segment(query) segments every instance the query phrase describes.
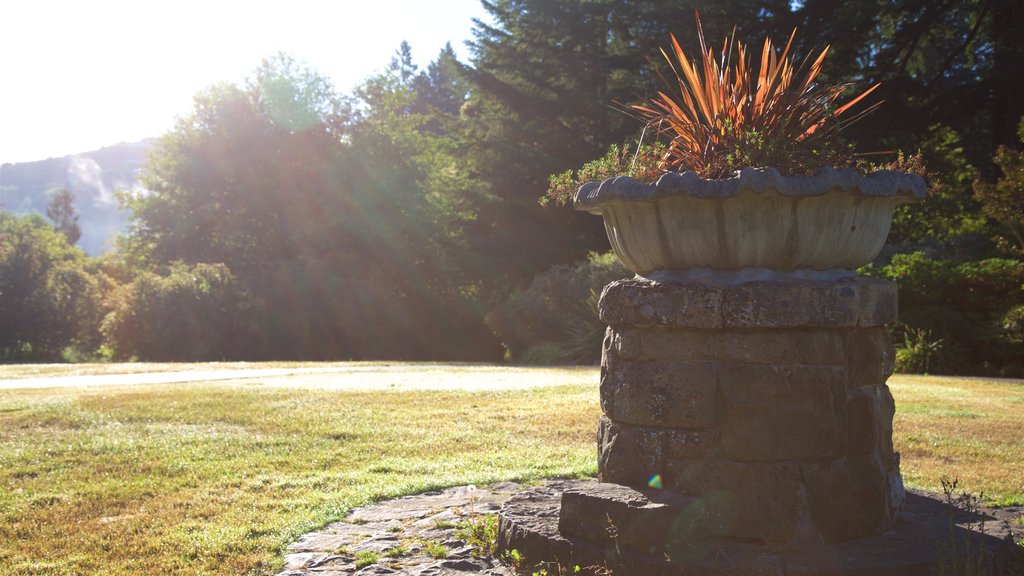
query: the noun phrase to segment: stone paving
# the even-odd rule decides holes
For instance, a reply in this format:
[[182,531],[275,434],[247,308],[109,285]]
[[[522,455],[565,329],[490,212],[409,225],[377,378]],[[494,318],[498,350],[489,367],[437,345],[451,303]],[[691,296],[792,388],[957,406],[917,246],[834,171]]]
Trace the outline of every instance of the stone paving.
[[[284,569],[275,576],[366,576],[387,575],[410,576],[516,576],[509,568],[490,556],[478,557],[471,546],[460,538],[459,530],[466,522],[490,514],[496,514],[510,498],[527,492],[560,493],[578,481],[564,480],[549,480],[536,487],[508,482],[483,487],[461,486],[382,502],[357,509],[344,520],[330,524],[317,532],[306,534],[287,548]],[[989,521],[985,533],[992,539],[1012,541],[1024,514],[1024,507],[1012,506],[999,509],[979,509],[979,514],[957,513],[956,525],[977,532],[980,519]],[[912,495],[918,501],[918,507],[939,515],[945,507],[941,496],[913,491]],[[444,558],[430,555],[444,548]],[[1016,574],[1016,560],[1010,572],[999,573]]]
[[[500,483],[479,489],[472,485],[451,488],[374,504],[357,510],[344,520],[330,524],[318,532],[307,534],[288,547],[283,571],[276,576],[340,576],[357,575],[458,576],[462,575],[513,576],[512,572],[491,557],[480,558],[473,554],[473,548],[458,537],[459,527],[471,518],[497,513],[503,503],[527,487],[513,483]],[[428,549],[438,552],[442,545],[446,555],[442,558],[431,556]],[[370,563],[371,554],[376,556],[376,561]],[[547,483],[557,485],[558,481]]]

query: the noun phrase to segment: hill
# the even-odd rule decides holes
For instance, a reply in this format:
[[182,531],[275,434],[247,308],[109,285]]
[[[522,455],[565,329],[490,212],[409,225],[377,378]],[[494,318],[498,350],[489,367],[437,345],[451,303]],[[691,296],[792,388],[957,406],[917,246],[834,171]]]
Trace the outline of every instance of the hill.
[[45,214],[49,195],[55,190],[65,186],[75,194],[75,207],[80,217],[82,236],[78,244],[90,255],[98,255],[111,249],[113,237],[126,230],[128,212],[119,209],[114,192],[118,190],[139,190],[138,175],[152,140],[130,143],[121,143],[89,152],[31,162],[0,164],[0,209],[19,214],[34,212]]

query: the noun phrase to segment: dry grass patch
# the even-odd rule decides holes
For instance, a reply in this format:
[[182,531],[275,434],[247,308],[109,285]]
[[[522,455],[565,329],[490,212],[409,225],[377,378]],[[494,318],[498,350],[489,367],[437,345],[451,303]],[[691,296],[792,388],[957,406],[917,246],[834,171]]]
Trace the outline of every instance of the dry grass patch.
[[906,483],[911,486],[935,492],[941,492],[940,477],[960,478],[960,486],[976,494],[983,492],[988,499],[1001,505],[1024,504],[1024,383],[967,378],[912,376],[903,375],[890,378],[890,385],[896,401],[897,410],[894,425],[894,443],[902,458],[901,469]]

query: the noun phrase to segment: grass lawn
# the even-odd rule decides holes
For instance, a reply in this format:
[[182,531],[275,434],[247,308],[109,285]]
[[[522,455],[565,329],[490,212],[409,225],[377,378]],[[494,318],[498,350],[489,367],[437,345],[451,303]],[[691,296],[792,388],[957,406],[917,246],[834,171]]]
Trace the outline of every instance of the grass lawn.
[[[596,472],[594,436],[598,412],[597,369],[534,370],[460,366],[450,372],[467,382],[543,380],[547,386],[474,391],[418,389],[414,386],[367,390],[280,385],[258,379],[147,386],[0,390],[0,575],[269,574],[279,565],[283,547],[299,535],[345,515],[349,509],[371,501],[456,484],[590,475]],[[937,491],[941,475],[959,476],[962,486],[1003,503],[1024,502],[1024,385],[980,380],[896,376],[890,380],[897,404],[894,441],[903,455],[903,473],[909,485]],[[429,387],[447,372],[435,365],[411,365],[404,368],[404,377]],[[0,379],[37,376],[21,367],[0,367]],[[115,373],[118,367],[95,368],[96,373]]]

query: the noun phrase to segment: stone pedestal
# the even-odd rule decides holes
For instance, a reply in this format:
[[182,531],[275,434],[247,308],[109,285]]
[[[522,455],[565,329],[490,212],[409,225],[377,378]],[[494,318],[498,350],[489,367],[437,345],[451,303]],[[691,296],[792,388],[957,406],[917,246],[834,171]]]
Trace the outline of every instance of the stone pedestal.
[[606,286],[599,303],[601,319],[609,325],[602,355],[600,395],[603,414],[598,425],[599,482],[582,482],[555,495],[529,494],[511,500],[501,512],[498,541],[503,548],[525,551],[534,559],[613,567],[625,574],[704,575],[886,575],[931,574],[935,567],[936,540],[930,525],[901,516],[905,495],[892,442],[893,399],[885,382],[893,370],[894,351],[883,325],[897,320],[897,289],[891,282],[847,275],[843,280],[789,277],[738,282],[621,280]]
[[[893,368],[893,351],[883,325],[896,320],[896,285],[889,282],[859,277],[840,281],[791,280],[724,285],[623,280],[607,286],[600,301],[601,318],[610,325],[604,345],[600,394],[603,413],[598,432],[600,481],[637,488],[658,487],[672,494],[657,515],[678,519],[685,509],[686,526],[667,531],[689,539],[722,538],[776,545],[837,542],[884,532],[894,525],[904,501],[898,456],[892,446],[893,399],[885,383]],[[562,514],[560,530],[570,536],[592,537],[594,519],[587,514]],[[598,496],[573,495],[573,510],[603,510]]]

